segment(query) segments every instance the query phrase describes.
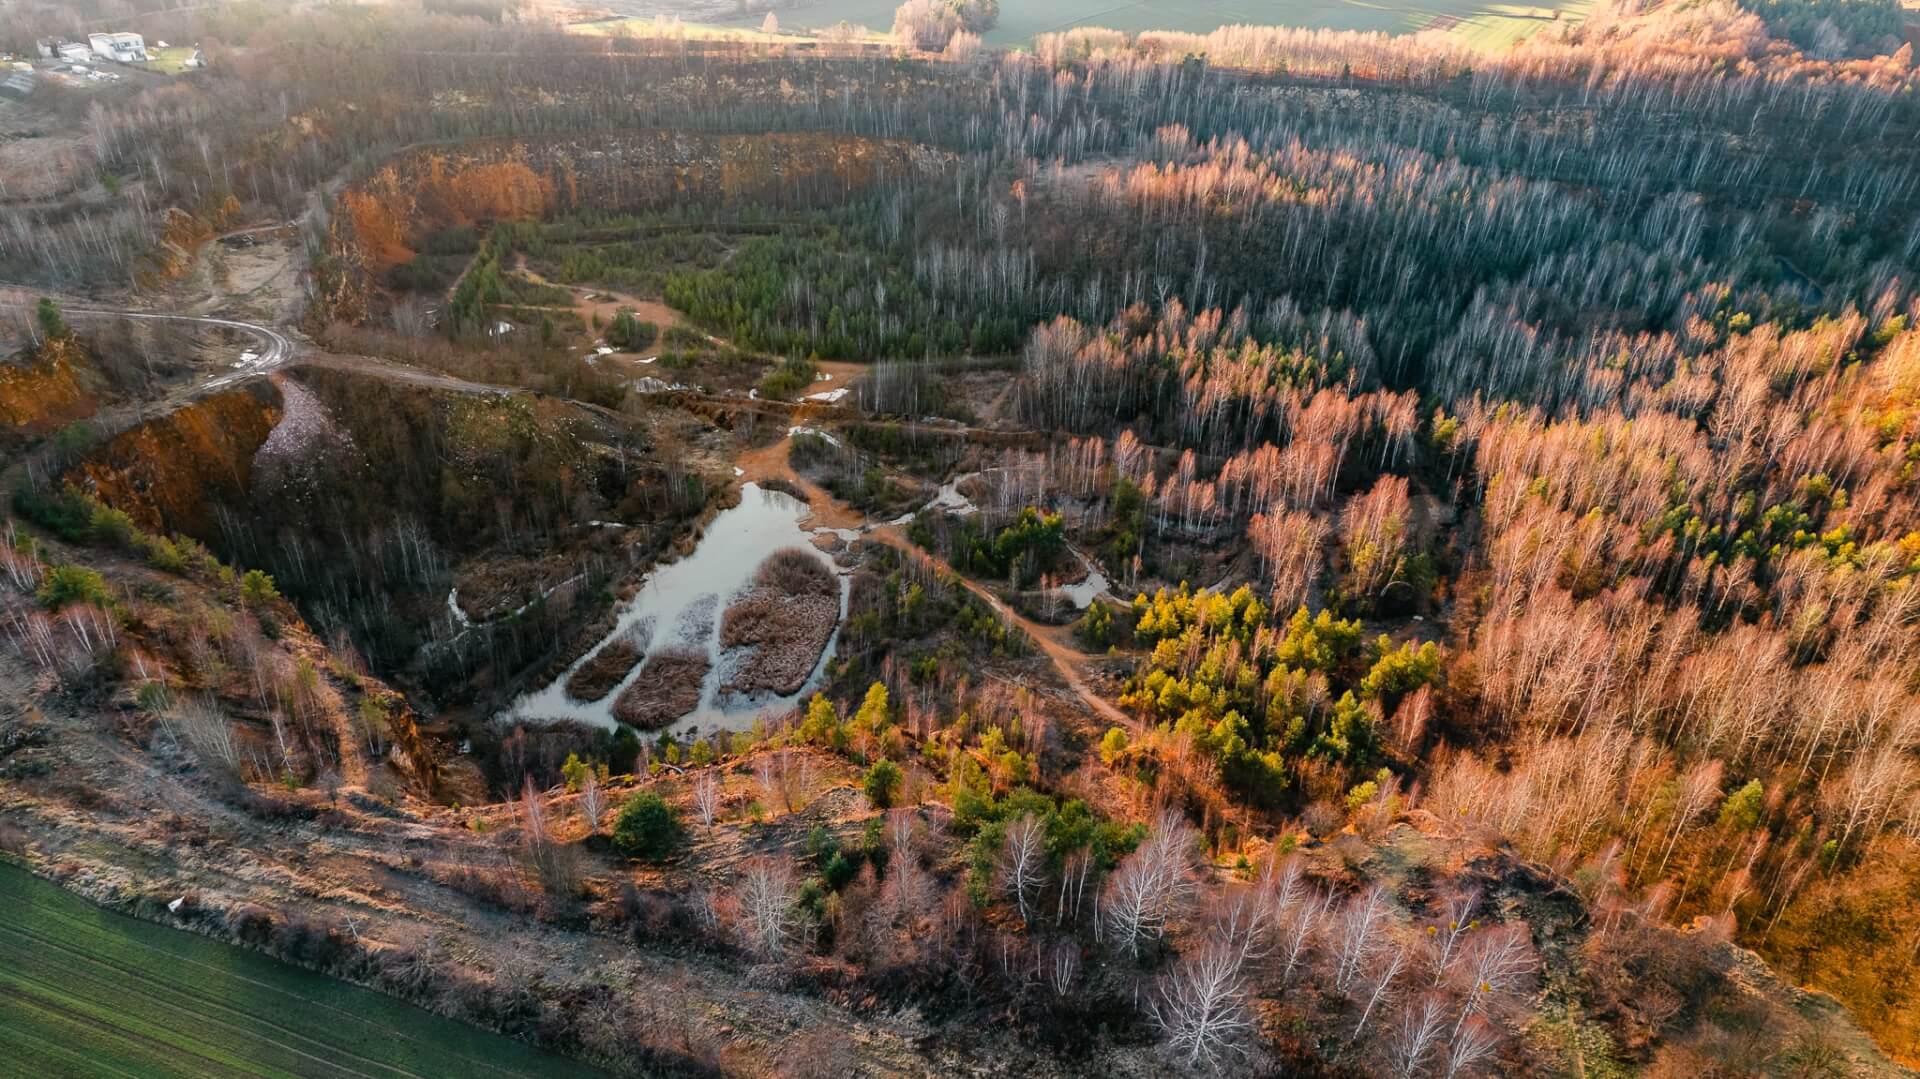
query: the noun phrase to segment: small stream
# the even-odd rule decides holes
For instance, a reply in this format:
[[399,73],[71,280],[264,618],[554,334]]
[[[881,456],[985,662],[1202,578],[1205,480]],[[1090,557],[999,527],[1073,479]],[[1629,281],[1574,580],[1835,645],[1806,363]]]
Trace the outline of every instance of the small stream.
[[810,511],[806,503],[750,482],[742,486],[741,503],[716,515],[689,556],[654,570],[645,579],[639,592],[620,610],[613,630],[550,684],[515,701],[502,719],[551,720],[566,719],[608,728],[616,726],[612,707],[623,689],[639,675],[641,664],[601,700],[588,703],[569,698],[564,689],[567,679],[608,641],[624,636],[650,641],[650,653],[676,646],[706,650],[712,665],[704,680],[698,706],[667,729],[678,735],[715,729],[743,730],[764,713],[785,711],[805,698],[822,682],[826,663],[835,654],[840,628],[831,635],[806,684],[796,695],[722,696],[719,691],[727,659],[720,645],[719,622],[727,604],[750,584],[764,558],[787,546],[806,550],[833,569],[840,583],[842,623],[847,613],[848,577],[812,544],[817,533],[800,527]]

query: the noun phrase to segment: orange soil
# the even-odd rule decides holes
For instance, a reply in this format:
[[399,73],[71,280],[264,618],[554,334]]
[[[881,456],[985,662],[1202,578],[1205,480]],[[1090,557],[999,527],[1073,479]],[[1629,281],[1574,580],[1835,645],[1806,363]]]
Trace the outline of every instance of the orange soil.
[[98,402],[80,383],[78,370],[63,349],[55,348],[52,355],[25,366],[0,365],[0,428],[15,428],[27,433],[46,433],[73,421],[90,417],[98,410]]
[[208,514],[210,485],[232,496],[247,491],[253,456],[277,423],[281,409],[242,389],[218,394],[116,436],[78,467],[82,478],[104,503],[128,513],[142,529],[159,532],[179,531],[201,536],[210,534],[214,525]]

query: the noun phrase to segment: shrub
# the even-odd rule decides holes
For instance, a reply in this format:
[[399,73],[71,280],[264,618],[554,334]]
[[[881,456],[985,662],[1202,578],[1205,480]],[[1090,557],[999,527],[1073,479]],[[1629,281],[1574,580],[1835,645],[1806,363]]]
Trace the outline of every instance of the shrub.
[[641,750],[639,737],[630,727],[622,726],[614,733],[609,750],[608,766],[611,772],[623,775],[632,774],[638,763]]
[[605,338],[610,345],[623,350],[638,350],[651,347],[659,337],[658,327],[653,323],[637,319],[633,311],[624,308],[618,311],[605,333]]
[[1092,648],[1103,649],[1114,643],[1113,620],[1112,614],[1106,605],[1097,601],[1090,604],[1085,614],[1074,626],[1074,634],[1084,644]]
[[247,571],[241,579],[240,586],[242,600],[248,607],[257,608],[279,599],[280,597],[272,577],[264,572],[256,569]]
[[581,790],[588,775],[592,770],[592,764],[581,759],[577,753],[570,752],[561,769],[567,791],[571,793],[577,793]]
[[163,682],[149,681],[140,685],[135,697],[138,708],[149,715],[159,715],[169,711],[173,705],[171,693]]
[[131,544],[138,532],[130,516],[124,512],[101,505],[96,505],[91,513],[89,529],[94,539],[124,548]]
[[811,359],[805,360],[790,358],[783,361],[762,378],[758,388],[764,397],[783,400],[790,399],[814,383],[817,370],[815,362]]
[[901,791],[903,777],[900,768],[890,760],[883,757],[875,762],[866,772],[864,783],[865,794],[875,808],[886,809],[893,806]]
[[68,332],[62,313],[53,299],[43,297],[39,300],[36,311],[36,316],[40,331],[43,337],[50,340],[66,337]]
[[49,571],[40,586],[37,597],[42,604],[51,610],[57,611],[71,604],[82,603],[104,606],[110,602],[105,579],[95,571],[78,565],[61,565]]
[[1378,658],[1361,683],[1361,693],[1364,698],[1393,702],[1422,685],[1438,684],[1441,658],[1438,646],[1431,641],[1417,645],[1410,641],[1395,649],[1389,638],[1382,634],[1375,646]]
[[627,800],[616,819],[611,835],[615,847],[629,857],[649,861],[662,860],[674,853],[685,839],[685,833],[677,812],[656,793],[649,791],[640,791]]
[[13,500],[14,508],[20,515],[52,532],[61,540],[71,543],[85,543],[92,538],[93,511],[96,504],[87,496],[70,485],[58,491],[38,490],[24,486],[16,489]]
[[137,542],[149,564],[154,568],[168,573],[183,574],[188,568],[187,556],[176,543],[168,538],[142,534]]

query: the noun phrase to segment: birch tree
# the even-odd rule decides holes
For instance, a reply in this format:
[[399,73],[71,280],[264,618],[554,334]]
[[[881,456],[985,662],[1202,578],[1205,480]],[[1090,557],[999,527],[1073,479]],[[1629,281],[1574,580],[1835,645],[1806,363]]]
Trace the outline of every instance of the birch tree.
[[1023,923],[1031,924],[1033,917],[1033,903],[1046,885],[1046,863],[1045,834],[1039,820],[1031,814],[1024,814],[1007,826],[997,865],[1002,888],[1014,901]]
[[1171,973],[1163,979],[1149,1012],[1161,1031],[1168,1050],[1177,1061],[1190,1068],[1218,1068],[1248,1055],[1247,1043],[1254,1029],[1247,1001],[1247,987],[1236,950],[1222,942],[1214,940],[1178,962]]

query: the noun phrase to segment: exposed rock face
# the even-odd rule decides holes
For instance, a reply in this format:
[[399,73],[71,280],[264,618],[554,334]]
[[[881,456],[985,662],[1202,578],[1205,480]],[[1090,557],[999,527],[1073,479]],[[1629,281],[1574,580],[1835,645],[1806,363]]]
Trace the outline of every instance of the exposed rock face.
[[53,342],[13,363],[0,362],[0,437],[12,434],[44,434],[71,422],[92,416],[98,408],[98,400],[84,383],[81,364],[85,358],[77,346],[64,342]]
[[141,528],[161,533],[180,532],[206,540],[217,531],[214,509],[216,502],[238,502],[249,490],[255,454],[267,440],[282,414],[278,396],[269,385],[260,384],[212,396],[118,435],[79,465],[74,477],[107,504],[128,513]]
[[351,450],[351,442],[313,394],[292,379],[277,377],[273,380],[281,395],[284,412],[253,458],[252,486],[255,492],[297,499],[313,491],[326,472],[337,466],[334,452]]

